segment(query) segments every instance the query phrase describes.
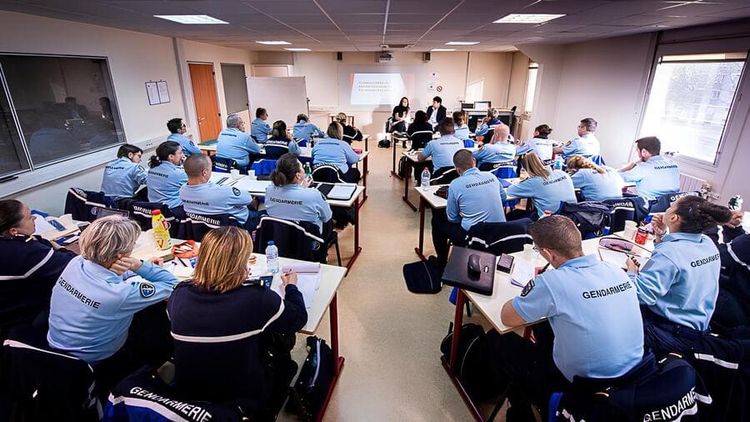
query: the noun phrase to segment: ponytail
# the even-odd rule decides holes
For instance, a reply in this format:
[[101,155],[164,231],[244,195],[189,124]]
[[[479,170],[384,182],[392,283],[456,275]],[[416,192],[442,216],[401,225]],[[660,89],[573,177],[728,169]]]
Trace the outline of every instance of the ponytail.
[[178,142],[172,141],[165,141],[158,146],[155,151],[155,155],[152,155],[149,160],[149,167],[154,168],[160,165],[161,163],[169,160],[169,156],[177,153],[181,146]]
[[680,217],[680,232],[691,233],[701,233],[710,228],[722,224],[728,223],[732,216],[732,212],[726,207],[714,204],[699,196],[686,196],[677,200],[675,213]]
[[547,139],[548,137],[552,132],[552,128],[546,124],[543,124],[536,127],[535,130],[538,134],[538,137],[542,139]]
[[584,157],[579,155],[575,155],[569,159],[566,164],[569,170],[590,169],[595,171],[599,174],[604,174],[607,172],[603,168],[598,166],[588,159]]

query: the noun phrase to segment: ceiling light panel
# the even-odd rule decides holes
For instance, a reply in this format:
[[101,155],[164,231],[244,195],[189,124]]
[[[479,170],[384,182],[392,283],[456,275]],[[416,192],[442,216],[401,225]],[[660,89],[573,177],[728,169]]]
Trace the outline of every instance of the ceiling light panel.
[[509,14],[497,20],[493,21],[493,23],[504,23],[527,24],[536,24],[550,21],[567,15],[563,14]]
[[154,17],[171,21],[183,24],[205,25],[206,24],[228,24],[228,22],[206,15],[154,15]]

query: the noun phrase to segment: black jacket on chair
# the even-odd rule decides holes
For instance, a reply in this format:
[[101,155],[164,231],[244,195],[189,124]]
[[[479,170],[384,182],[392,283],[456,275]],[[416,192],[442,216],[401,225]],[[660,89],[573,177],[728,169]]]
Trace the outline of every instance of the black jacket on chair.
[[[443,106],[441,104],[437,111],[436,121],[439,123],[446,117],[447,109]],[[429,106],[426,112],[428,119],[429,120],[434,110],[433,106]]]
[[469,248],[492,253],[498,255],[504,253],[508,254],[522,251],[525,244],[529,244],[533,243],[531,236],[527,234],[531,220],[527,218],[507,222],[489,223],[477,223],[469,229],[467,236],[467,243]]

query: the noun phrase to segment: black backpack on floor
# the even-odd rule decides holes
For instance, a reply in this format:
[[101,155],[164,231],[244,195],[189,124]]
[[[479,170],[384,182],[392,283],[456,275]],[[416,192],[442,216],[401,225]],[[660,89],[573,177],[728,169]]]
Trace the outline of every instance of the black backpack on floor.
[[[477,324],[467,323],[462,326],[457,359],[454,372],[470,396],[475,400],[481,401],[496,396],[500,390],[497,380],[491,374],[493,373],[490,367],[492,358],[484,329]],[[453,334],[453,323],[450,323],[448,335],[442,340],[440,349],[446,362],[450,362],[450,357]]]
[[378,142],[378,147],[381,148],[390,148],[391,146],[391,141],[388,139],[383,139]]
[[410,292],[419,294],[423,293],[430,294],[434,294],[440,292],[442,286],[441,277],[441,272],[437,266],[436,259],[432,258],[425,261],[421,261],[405,264],[402,270],[407,287]]
[[308,353],[297,380],[290,393],[291,397],[292,407],[303,420],[316,420],[326,399],[331,384],[335,375],[335,371],[332,351],[325,341],[315,336],[309,336],[306,340]]

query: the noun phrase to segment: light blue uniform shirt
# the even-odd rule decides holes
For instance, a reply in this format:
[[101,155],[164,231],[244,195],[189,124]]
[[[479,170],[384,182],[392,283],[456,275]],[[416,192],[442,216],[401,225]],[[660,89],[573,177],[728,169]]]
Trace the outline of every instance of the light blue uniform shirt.
[[509,186],[506,190],[506,196],[520,198],[531,198],[539,216],[543,216],[545,210],[556,212],[559,208],[561,202],[566,202],[577,203],[573,183],[569,175],[561,170],[553,170],[547,179],[538,176],[530,177],[514,185]]
[[600,155],[600,143],[594,134],[590,133],[580,137],[573,139],[569,144],[562,147],[563,156],[566,159],[574,155],[581,155],[586,157],[590,157],[596,155]]
[[498,119],[492,119],[488,122],[479,124],[475,131],[475,135],[480,136],[484,136],[492,127],[493,126],[498,125],[503,122],[502,121]]
[[602,201],[606,199],[622,198],[622,187],[624,183],[618,172],[609,168],[605,168],[605,173],[601,174],[592,169],[580,169],[575,173],[570,176],[572,180],[575,188],[580,189],[584,197],[588,201]]
[[610,263],[599,261],[595,254],[568,260],[557,269],[548,271],[536,277],[521,295],[512,300],[513,309],[527,322],[533,322],[547,317],[554,332],[553,355],[554,362],[563,375],[572,382],[574,376],[593,378],[613,378],[623,375],[641,361],[644,350],[643,326],[635,286],[620,268]]
[[314,137],[325,137],[325,133],[320,130],[315,124],[309,122],[301,121],[294,125],[293,130],[293,136],[298,139],[310,140]]
[[168,298],[178,281],[170,272],[149,262],[144,262],[137,272],[127,272],[121,276],[95,263],[78,256],[69,263],[52,289],[47,339],[51,347],[63,350],[89,363],[96,363],[113,355],[124,345],[133,316],[137,312],[153,304]]
[[276,148],[281,148],[285,150],[284,153],[289,152],[297,155],[301,155],[301,150],[297,143],[293,140],[289,140],[285,138],[275,138],[275,137],[267,140],[264,147],[267,154],[269,151],[269,147]]
[[260,152],[261,148],[248,134],[236,128],[229,128],[220,132],[217,141],[217,146],[216,155],[220,157],[232,159],[236,161],[239,166],[247,166],[249,163],[249,154],[256,154]]
[[470,136],[470,131],[468,125],[465,124],[460,126],[455,126],[455,131],[453,135],[459,139],[463,140],[467,140],[471,139]]
[[179,133],[173,133],[168,136],[167,141],[173,141],[179,143],[186,158],[194,154],[200,155],[202,152],[192,140]]
[[521,155],[525,154],[529,152],[535,152],[538,157],[543,161],[551,160],[553,153],[553,141],[549,139],[534,138],[527,141],[527,143],[523,145],[518,147],[516,154]]
[[680,172],[677,163],[668,157],[658,155],[651,157],[647,162],[639,162],[633,169],[621,173],[622,178],[627,182],[635,182],[638,195],[652,201],[663,195],[679,192],[680,188],[679,176]]
[[146,170],[140,165],[131,161],[126,157],[121,157],[106,164],[105,166],[101,190],[108,196],[112,197],[116,200],[133,197],[137,189],[142,185],[146,183]]
[[675,323],[701,331],[707,330],[715,308],[719,287],[718,281],[721,267],[719,250],[707,236],[701,234],[671,233],[664,236],[661,242],[656,244],[650,259],[637,274],[630,274],[636,285],[640,302],[648,306],[651,311]]
[[316,143],[312,150],[312,155],[313,165],[326,164],[335,165],[343,173],[347,173],[351,165],[359,162],[359,157],[348,143],[338,139],[326,137]]
[[481,149],[474,151],[473,155],[477,162],[477,167],[483,163],[500,163],[513,161],[516,155],[516,145],[504,142],[498,142],[493,144],[487,143],[483,145]]
[[433,140],[427,144],[421,153],[425,158],[432,157],[434,171],[446,167],[453,167],[453,157],[456,152],[464,148],[464,142],[452,135],[442,135],[439,139]]
[[183,168],[168,161],[162,163],[158,166],[150,169],[147,176],[148,198],[150,202],[157,202],[164,203],[170,208],[174,208],[182,205],[179,193],[180,188],[187,183],[188,178]]
[[461,176],[453,180],[449,186],[447,202],[447,215],[449,220],[453,222],[460,222],[463,229],[467,231],[475,224],[482,222],[492,223],[506,221],[501,198],[501,186],[496,176],[489,172],[482,172],[475,167],[465,171]]
[[185,184],[180,189],[180,198],[182,199],[184,211],[204,215],[229,214],[236,218],[241,226],[245,224],[249,215],[249,211],[247,207],[250,203],[252,199],[249,193],[230,186],[221,186],[208,182],[208,183],[197,185],[191,185]]
[[326,201],[321,192],[313,188],[305,188],[301,185],[294,183],[279,187],[271,185],[266,188],[265,206],[267,212],[270,216],[287,220],[298,221],[303,221],[315,223],[322,232],[323,224],[331,219],[332,215],[332,211],[330,206]]
[[251,135],[256,139],[258,143],[262,144],[266,142],[268,136],[272,129],[271,128],[266,121],[259,118],[257,118],[251,122]]

